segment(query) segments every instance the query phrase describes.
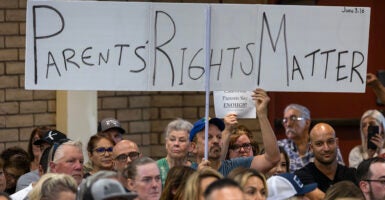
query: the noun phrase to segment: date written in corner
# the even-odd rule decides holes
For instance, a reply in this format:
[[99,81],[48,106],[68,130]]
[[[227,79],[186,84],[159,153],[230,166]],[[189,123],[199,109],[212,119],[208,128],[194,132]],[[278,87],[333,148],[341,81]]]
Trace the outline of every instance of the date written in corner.
[[340,12],[345,13],[359,14],[363,14],[365,13],[365,9],[364,8],[352,7],[344,7],[342,11]]

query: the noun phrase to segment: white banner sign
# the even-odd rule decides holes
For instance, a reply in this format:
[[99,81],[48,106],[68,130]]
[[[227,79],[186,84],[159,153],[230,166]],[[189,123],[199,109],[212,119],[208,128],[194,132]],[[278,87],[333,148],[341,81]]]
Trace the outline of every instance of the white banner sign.
[[25,81],[25,89],[157,91],[204,91],[206,49],[206,13],[211,13],[210,66],[210,90],[250,91],[260,87],[268,91],[309,91],[332,92],[365,92],[369,30],[370,8],[358,7],[279,6],[274,5],[155,3],[72,1],[29,1],[27,7],[26,58]]

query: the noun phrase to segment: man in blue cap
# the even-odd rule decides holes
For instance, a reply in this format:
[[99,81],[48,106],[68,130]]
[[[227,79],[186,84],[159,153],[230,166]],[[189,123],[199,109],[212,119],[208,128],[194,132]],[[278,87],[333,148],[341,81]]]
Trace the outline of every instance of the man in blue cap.
[[211,167],[216,170],[217,170],[225,176],[233,169],[237,167],[253,168],[263,173],[267,172],[277,164],[281,160],[276,138],[267,116],[267,108],[270,98],[263,89],[255,89],[252,97],[255,102],[257,112],[263,139],[263,143],[265,147],[265,154],[254,156],[255,157],[238,158],[227,160],[221,160],[222,153],[222,140],[227,143],[230,133],[229,131],[222,131],[225,129],[225,125],[221,119],[215,118],[209,119],[208,136],[208,160],[203,159],[204,157],[204,152],[205,144],[204,137],[205,119],[201,119],[195,122],[194,126],[190,132],[190,139],[193,152],[196,156],[196,160],[199,165],[198,169],[206,167]]

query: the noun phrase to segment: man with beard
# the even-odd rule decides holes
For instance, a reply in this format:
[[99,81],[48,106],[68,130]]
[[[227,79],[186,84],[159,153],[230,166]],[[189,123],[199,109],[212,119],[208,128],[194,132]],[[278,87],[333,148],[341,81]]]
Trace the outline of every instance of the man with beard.
[[196,156],[196,162],[199,164],[198,169],[206,167],[210,167],[218,171],[225,176],[233,169],[238,167],[253,168],[263,173],[267,172],[277,164],[281,160],[276,138],[267,116],[267,108],[270,98],[263,89],[255,89],[252,97],[255,103],[262,135],[263,143],[266,148],[265,153],[263,154],[252,157],[246,157],[236,158],[229,160],[221,160],[222,154],[228,152],[222,152],[222,140],[228,143],[228,140],[230,133],[229,131],[224,131],[225,125],[221,119],[215,118],[209,119],[208,136],[208,160],[204,160],[204,154],[205,144],[204,137],[205,119],[201,119],[196,122],[190,133],[190,138],[192,151]]
[[359,186],[364,195],[366,200],[385,200],[385,159],[380,157],[374,157],[361,162],[357,169],[357,178],[359,181]]
[[[304,106],[297,104],[289,104],[284,110],[284,116],[282,122],[282,124],[285,129],[285,133],[287,138],[278,141],[279,146],[282,146],[287,153],[290,159],[290,173],[303,167],[314,160],[314,155],[310,148],[309,143],[309,133],[311,122],[311,118],[309,109]],[[339,148],[337,148],[337,160],[340,164],[344,165],[344,163]]]
[[324,123],[317,123],[313,128],[310,133],[310,147],[314,154],[314,162],[309,163],[304,167],[294,172],[300,179],[304,184],[317,183],[319,188],[305,195],[311,199],[323,199],[326,191],[331,185],[344,180],[351,181],[357,184],[357,180],[355,175],[356,169],[347,167],[338,163],[337,161],[337,157],[338,139],[335,134],[335,130],[328,124]]

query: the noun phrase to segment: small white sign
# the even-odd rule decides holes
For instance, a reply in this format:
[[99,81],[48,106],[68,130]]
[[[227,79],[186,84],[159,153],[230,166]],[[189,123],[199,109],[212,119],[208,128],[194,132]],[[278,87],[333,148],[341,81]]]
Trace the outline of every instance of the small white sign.
[[256,112],[255,103],[252,99],[252,96],[253,92],[247,91],[214,91],[213,96],[214,94],[214,103],[215,113],[216,117],[223,118],[224,118],[226,114],[230,113],[234,113],[237,114],[237,118],[256,118]]

